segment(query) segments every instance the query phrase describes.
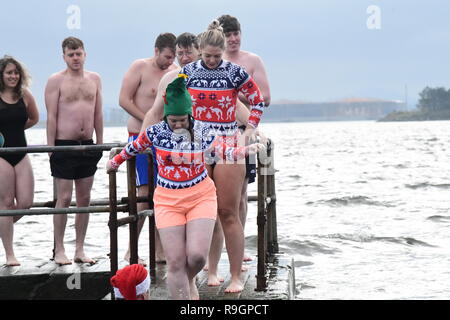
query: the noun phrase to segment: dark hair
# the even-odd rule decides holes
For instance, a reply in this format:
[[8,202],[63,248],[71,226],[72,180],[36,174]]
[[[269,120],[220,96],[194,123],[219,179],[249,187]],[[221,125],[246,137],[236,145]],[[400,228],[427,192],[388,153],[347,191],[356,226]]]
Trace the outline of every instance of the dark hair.
[[[194,137],[194,129],[193,131],[194,125],[194,121],[195,121],[193,116],[192,115],[188,115],[188,118],[189,126],[187,130],[189,132],[191,141],[193,141]],[[167,115],[163,117],[162,120],[168,125]]]
[[175,52],[175,43],[176,37],[174,34],[170,33],[161,33],[156,39],[155,44],[155,48],[157,48],[160,52],[164,50],[164,48],[169,48],[174,54]]
[[84,50],[84,45],[82,41],[82,40],[79,39],[74,37],[68,37],[64,39],[62,43],[62,49],[64,54],[65,52],[65,48],[67,48],[73,50],[80,48]]
[[223,29],[223,32],[226,33],[236,31],[241,31],[240,23],[239,23],[238,19],[232,16],[228,15],[223,15],[219,17],[218,20]]
[[5,85],[3,81],[3,74],[8,64],[15,64],[16,68],[20,75],[19,81],[13,91],[17,98],[23,97],[24,91],[29,85],[30,81],[30,77],[29,77],[28,73],[21,63],[11,56],[5,55],[0,61],[0,92],[3,92],[5,88]]
[[175,41],[175,45],[180,47],[187,48],[191,47],[192,46],[196,48],[197,50],[199,47],[199,45],[197,37],[193,34],[188,32],[185,32],[178,36]]

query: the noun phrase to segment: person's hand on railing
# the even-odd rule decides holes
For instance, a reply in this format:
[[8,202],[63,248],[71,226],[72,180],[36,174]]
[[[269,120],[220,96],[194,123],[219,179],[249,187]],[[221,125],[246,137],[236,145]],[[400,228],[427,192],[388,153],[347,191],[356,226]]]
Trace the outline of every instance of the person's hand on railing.
[[110,150],[109,159],[106,165],[106,170],[108,174],[113,172],[117,172],[118,171],[118,167],[114,161],[112,160],[116,154],[118,154],[121,152],[122,148],[113,148]]
[[255,130],[256,138],[256,142],[264,144],[266,147],[268,144],[268,138],[258,129],[260,128],[256,128]]
[[266,146],[264,144],[260,143],[255,143],[248,146],[248,153],[249,155],[253,155],[259,152],[262,152],[266,150]]
[[108,161],[106,165],[106,170],[108,174],[113,172],[117,172],[118,170],[119,169],[112,164],[112,160],[111,159],[109,160]]

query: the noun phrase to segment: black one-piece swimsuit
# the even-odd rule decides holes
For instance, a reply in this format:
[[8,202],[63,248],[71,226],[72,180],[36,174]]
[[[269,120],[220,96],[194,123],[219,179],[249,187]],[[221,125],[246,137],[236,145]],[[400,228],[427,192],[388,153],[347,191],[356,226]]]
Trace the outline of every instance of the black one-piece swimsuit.
[[[26,147],[27,145],[25,134],[25,127],[28,117],[25,104],[22,97],[16,104],[11,104],[7,103],[0,98],[0,132],[3,136],[5,141],[3,147]],[[0,156],[14,167],[25,157],[26,153],[16,153],[12,154],[0,154]]]

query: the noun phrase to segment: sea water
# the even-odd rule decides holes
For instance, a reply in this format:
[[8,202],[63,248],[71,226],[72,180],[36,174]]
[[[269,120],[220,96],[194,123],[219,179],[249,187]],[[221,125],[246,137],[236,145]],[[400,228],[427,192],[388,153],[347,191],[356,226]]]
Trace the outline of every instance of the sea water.
[[[279,250],[295,258],[296,299],[450,299],[450,130],[450,121],[380,123],[369,121],[354,122],[261,123],[261,131],[273,140],[275,149],[278,236]],[[53,245],[52,216],[31,216],[22,218],[15,224],[15,251],[18,259],[42,261],[51,257]],[[109,251],[108,213],[91,214],[86,240],[86,253],[92,257],[105,257]],[[53,185],[46,153],[30,154],[35,176],[35,201],[52,201]],[[105,152],[99,164],[92,192],[92,199],[106,199],[108,195],[108,180],[105,167],[109,152]],[[256,203],[251,201],[245,231],[247,252],[256,255]],[[104,131],[104,143],[127,141],[126,127],[106,127]],[[74,215],[69,215],[66,231],[66,254],[72,258],[75,244]],[[26,131],[28,145],[45,145],[45,129],[30,129]],[[128,243],[128,227],[120,227],[119,232],[119,257],[124,256]],[[121,166],[118,175],[118,197],[126,196],[127,190],[125,166]],[[143,231],[139,245],[140,255],[148,259],[148,232]],[[249,195],[256,194],[256,184],[249,184]],[[4,261],[4,249],[0,248],[0,261]]]

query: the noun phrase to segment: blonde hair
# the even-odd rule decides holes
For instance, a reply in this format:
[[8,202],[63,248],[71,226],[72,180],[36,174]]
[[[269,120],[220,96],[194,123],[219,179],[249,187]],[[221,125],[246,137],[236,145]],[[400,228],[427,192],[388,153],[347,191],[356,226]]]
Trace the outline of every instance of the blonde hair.
[[223,50],[225,50],[225,36],[223,32],[223,28],[220,25],[219,21],[217,20],[213,20],[208,27],[207,31],[203,32],[200,37],[200,48],[204,48],[209,45],[214,47],[218,47],[222,49]]

